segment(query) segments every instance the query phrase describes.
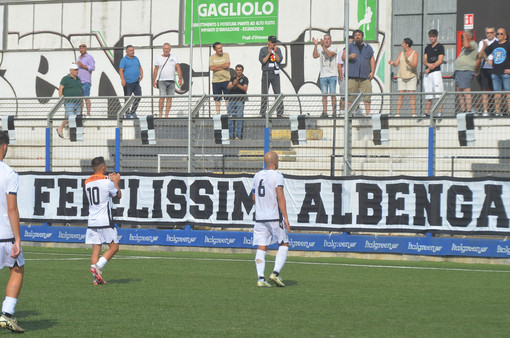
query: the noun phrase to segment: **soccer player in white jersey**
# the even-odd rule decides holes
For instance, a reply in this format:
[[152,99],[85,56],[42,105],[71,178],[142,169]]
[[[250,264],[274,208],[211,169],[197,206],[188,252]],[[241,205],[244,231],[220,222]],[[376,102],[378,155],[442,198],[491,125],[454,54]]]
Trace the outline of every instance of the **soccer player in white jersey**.
[[18,174],[3,161],[6,155],[9,141],[8,133],[0,130],[0,269],[6,266],[10,268],[10,275],[6,289],[6,296],[2,306],[2,314],[0,317],[0,327],[10,329],[8,330],[21,333],[25,331],[18,325],[16,320],[13,316],[18,296],[20,292],[22,285],[24,273],[24,259],[21,246],[20,233],[19,213],[17,205],[17,195],[19,184],[19,179]]
[[257,286],[262,287],[268,287],[272,286],[265,280],[265,258],[268,246],[276,242],[279,246],[276,257],[273,271],[270,276],[270,280],[280,287],[285,286],[280,276],[280,272],[284,265],[286,260],[289,247],[288,232],[290,232],[290,225],[287,214],[285,197],[284,192],[284,180],[282,174],[276,171],[278,167],[278,156],[275,152],[271,151],[265,154],[264,159],[266,165],[266,169],[259,171],[254,177],[252,194],[255,207],[255,220],[253,240],[253,244],[258,246],[255,259],[258,278]]
[[[107,284],[102,277],[102,270],[106,264],[119,250],[117,231],[114,225],[112,215],[112,197],[121,198],[121,191],[119,187],[120,173],[110,173],[106,178],[106,165],[103,157],[97,157],[92,160],[92,167],[95,173],[85,181],[85,190],[89,203],[89,207],[88,228],[86,234],[86,244],[92,244],[91,266],[90,270],[94,277],[94,285],[103,284]],[[102,244],[108,244],[109,247],[100,258]]]

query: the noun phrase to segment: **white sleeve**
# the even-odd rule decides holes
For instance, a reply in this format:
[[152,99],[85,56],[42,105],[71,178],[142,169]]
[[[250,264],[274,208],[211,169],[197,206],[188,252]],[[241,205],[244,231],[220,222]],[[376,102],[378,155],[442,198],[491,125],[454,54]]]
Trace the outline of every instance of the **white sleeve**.
[[109,194],[113,197],[115,197],[117,195],[118,191],[113,182],[114,181],[108,180],[108,188]]
[[19,178],[18,174],[14,171],[11,171],[7,180],[7,185],[6,190],[7,194],[12,194],[17,195],[19,186]]
[[280,173],[278,173],[276,180],[276,187],[280,187],[278,186],[284,187],[284,179],[282,174]]

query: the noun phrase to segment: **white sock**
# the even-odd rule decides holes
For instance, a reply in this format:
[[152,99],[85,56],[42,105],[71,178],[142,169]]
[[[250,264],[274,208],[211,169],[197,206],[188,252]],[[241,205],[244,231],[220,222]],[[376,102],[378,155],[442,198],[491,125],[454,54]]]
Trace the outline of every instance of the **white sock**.
[[260,277],[264,277],[265,265],[265,257],[267,252],[259,249],[257,249],[256,254],[255,260],[256,264],[257,276]]
[[2,305],[2,313],[9,313],[7,314],[13,315],[15,310],[16,302],[17,304],[17,298],[14,298],[6,296],[4,301]]
[[284,245],[280,245],[278,250],[277,253],[275,261],[274,271],[278,273],[280,272],[284,265],[285,264],[289,247]]
[[101,256],[97,263],[96,264],[97,267],[101,270],[102,270],[108,261],[104,256]]

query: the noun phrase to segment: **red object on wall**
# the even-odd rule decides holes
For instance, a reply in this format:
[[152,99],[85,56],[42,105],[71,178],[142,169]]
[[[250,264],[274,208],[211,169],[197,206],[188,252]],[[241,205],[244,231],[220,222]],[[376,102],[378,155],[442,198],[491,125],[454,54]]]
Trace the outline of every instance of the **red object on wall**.
[[[464,31],[457,31],[457,32],[456,55],[458,57],[462,49],[462,36]],[[475,39],[476,34],[473,30],[473,40],[476,41],[476,37]]]

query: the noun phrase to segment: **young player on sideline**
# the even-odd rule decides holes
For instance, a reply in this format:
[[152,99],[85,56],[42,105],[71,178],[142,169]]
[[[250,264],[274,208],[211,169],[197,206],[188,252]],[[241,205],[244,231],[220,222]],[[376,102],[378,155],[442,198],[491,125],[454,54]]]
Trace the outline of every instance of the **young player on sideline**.
[[21,246],[20,233],[19,213],[17,205],[17,195],[19,184],[19,178],[17,173],[11,168],[3,162],[7,152],[9,138],[6,132],[2,131],[0,133],[0,269],[7,265],[10,270],[10,275],[6,289],[6,296],[2,306],[2,314],[0,317],[0,327],[8,329],[12,331],[21,333],[25,330],[19,326],[16,320],[13,316],[18,296],[22,286],[24,271],[24,259]]
[[[85,181],[85,190],[89,203],[89,207],[88,228],[86,234],[86,244],[92,244],[93,248],[91,258],[91,271],[94,277],[94,285],[103,284],[107,284],[102,277],[102,270],[108,261],[118,252],[119,248],[117,232],[113,222],[111,209],[112,205],[112,197],[121,198],[122,195],[119,187],[120,173],[110,173],[106,178],[106,165],[103,157],[96,157],[91,162],[94,174]],[[103,243],[107,243],[109,247],[100,258],[101,249]]]
[[265,258],[267,251],[268,245],[278,242],[279,247],[276,257],[273,271],[270,276],[270,280],[280,287],[285,286],[279,274],[285,263],[289,247],[288,232],[290,232],[290,224],[288,220],[284,190],[284,180],[282,174],[276,171],[278,167],[278,156],[275,152],[271,151],[265,154],[264,159],[266,165],[266,169],[260,171],[254,176],[253,183],[253,199],[255,206],[255,220],[253,240],[253,244],[258,246],[255,259],[258,278],[257,286],[262,287],[270,287],[271,285],[266,281],[264,276],[265,266]]

